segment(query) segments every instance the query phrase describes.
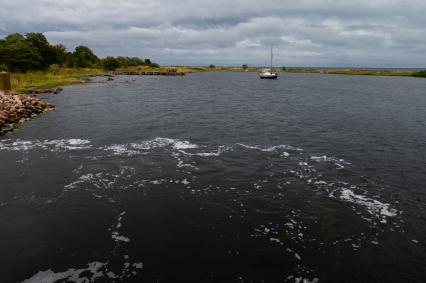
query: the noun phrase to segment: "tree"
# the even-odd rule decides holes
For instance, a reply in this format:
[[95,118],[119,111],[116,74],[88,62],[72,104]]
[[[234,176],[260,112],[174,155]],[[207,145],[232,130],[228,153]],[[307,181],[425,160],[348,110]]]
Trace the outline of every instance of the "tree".
[[38,50],[29,39],[28,41],[22,34],[16,33],[8,36],[0,42],[0,64],[5,64],[10,71],[19,71],[24,72],[28,70],[33,70],[42,69],[44,65],[43,63],[43,59]]
[[60,64],[58,65],[62,66],[66,63],[67,59],[68,53],[65,46],[62,44],[56,44],[58,45],[51,46],[52,51],[54,59],[53,58],[53,63]]
[[73,58],[73,64],[75,67],[84,68],[91,67],[96,64],[99,60],[99,58],[93,53],[91,49],[86,46],[79,46],[77,47],[76,47],[74,52],[72,56]]
[[42,59],[41,66],[43,69],[48,68],[51,64],[58,63],[56,59],[55,52],[54,48],[51,46],[45,36],[41,33],[37,33],[31,32],[32,33],[27,33],[25,36],[27,41],[31,42],[32,45],[36,48]]
[[247,64],[243,64],[242,67],[244,70],[248,69],[248,65]]
[[137,57],[132,57],[127,59],[129,59],[129,66],[139,66],[144,65],[144,61],[141,59]]
[[123,68],[128,67],[129,65],[129,58],[127,57],[119,56],[115,59],[119,62],[119,66]]
[[215,69],[215,65],[211,64],[210,63],[209,68],[213,69],[214,67]]
[[111,56],[108,56],[102,60],[102,64],[103,68],[107,70],[112,71],[120,67],[120,63],[118,59],[117,57],[117,59]]

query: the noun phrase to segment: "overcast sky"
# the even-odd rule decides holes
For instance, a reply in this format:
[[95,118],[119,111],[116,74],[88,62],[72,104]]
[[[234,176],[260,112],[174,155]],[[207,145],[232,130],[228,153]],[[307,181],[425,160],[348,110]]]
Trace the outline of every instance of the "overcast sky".
[[256,0],[44,0],[0,0],[0,36],[16,32],[24,33],[32,31],[43,32],[51,43],[64,43],[70,51],[80,44],[90,46],[99,56],[114,55],[135,56],[152,59],[160,64],[193,65],[213,64],[230,66],[246,63],[250,65],[267,65],[269,45],[274,45],[275,66],[336,66],[371,67],[426,67],[426,0],[420,0]]

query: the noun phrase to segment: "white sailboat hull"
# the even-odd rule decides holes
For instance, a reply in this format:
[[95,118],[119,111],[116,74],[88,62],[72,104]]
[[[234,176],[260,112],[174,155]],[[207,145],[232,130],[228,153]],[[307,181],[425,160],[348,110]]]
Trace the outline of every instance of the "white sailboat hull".
[[261,73],[260,76],[261,79],[278,79],[278,74],[274,73]]

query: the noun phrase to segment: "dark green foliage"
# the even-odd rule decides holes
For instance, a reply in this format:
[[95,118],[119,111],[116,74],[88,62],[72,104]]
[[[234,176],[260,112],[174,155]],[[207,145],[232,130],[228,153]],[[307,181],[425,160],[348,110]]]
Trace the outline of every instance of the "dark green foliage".
[[75,67],[84,68],[91,67],[95,66],[98,62],[99,60],[97,56],[93,53],[91,49],[86,46],[77,46],[72,56],[73,60],[73,64]]
[[242,67],[244,70],[248,69],[248,65],[247,64],[243,64]]
[[40,33],[28,33],[24,36],[18,33],[16,33],[8,36],[0,41],[0,64],[5,65],[11,71],[19,71],[24,72],[28,70],[39,70],[48,68],[52,64],[62,64],[65,60],[66,48],[62,45],[58,45],[54,46],[50,45],[45,36]]
[[43,34],[31,32],[24,35],[18,33],[12,34],[0,40],[0,64],[1,70],[17,71],[24,72],[30,70],[41,70],[46,69],[53,64],[64,65],[71,68],[75,67],[84,68],[90,68],[97,67],[109,69],[121,67],[123,68],[130,67],[141,66],[160,67],[149,59],[144,60],[137,57],[124,57],[120,56],[116,58],[110,57],[101,60],[93,53],[91,49],[85,46],[80,46],[76,47],[74,52],[67,52],[66,48],[63,44],[51,45]]
[[215,69],[215,65],[211,64],[210,63],[209,68],[213,69],[214,67]]
[[28,40],[20,34],[16,33],[8,36],[3,40],[0,40],[0,64],[6,65],[10,71],[21,71],[41,69],[43,68],[43,60],[37,48]]
[[120,62],[118,58],[115,58],[111,56],[108,56],[102,60],[102,65],[105,70],[106,70],[112,71],[120,67]]
[[69,52],[66,55],[65,62],[65,66],[69,68],[73,68],[74,66],[74,64],[73,53]]
[[416,72],[412,75],[415,77],[419,77],[426,78],[426,70],[423,70],[421,71]]
[[36,48],[38,53],[41,57],[42,58],[41,63],[41,68],[44,69],[48,68],[51,64],[57,63],[57,61],[55,57],[55,52],[54,47],[50,45],[45,36],[41,33],[27,33],[25,36],[27,41],[28,41]]
[[67,59],[68,53],[65,46],[61,44],[56,45],[52,46],[51,45],[52,51],[52,55],[54,59],[53,62],[59,65],[62,66],[66,63]]
[[115,58],[118,60],[120,69],[121,68],[132,67],[138,66],[142,66],[159,67],[159,65],[158,64],[153,62],[149,59],[146,59],[144,60],[137,57],[127,57],[119,56]]

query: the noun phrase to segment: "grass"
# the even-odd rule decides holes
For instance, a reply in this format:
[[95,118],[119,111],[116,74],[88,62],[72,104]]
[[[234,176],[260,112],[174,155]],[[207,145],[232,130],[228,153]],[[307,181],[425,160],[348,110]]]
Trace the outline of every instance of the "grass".
[[19,92],[23,92],[30,87],[43,88],[51,88],[63,85],[70,84],[82,83],[82,78],[93,75],[105,74],[105,71],[100,69],[88,69],[66,68],[51,68],[44,71],[34,71],[23,73],[11,73],[11,80],[12,90]]
[[[24,73],[11,73],[11,80],[12,90],[19,92],[25,92],[29,87],[42,88],[52,88],[64,85],[83,83],[85,77],[97,75],[104,75],[109,73],[103,69],[89,68],[66,68],[52,67],[47,70],[41,71],[31,71]],[[122,72],[128,71],[129,72],[136,71],[144,72],[165,71],[168,67],[162,67],[158,68],[145,66],[141,66],[137,67],[119,68],[115,71]],[[195,72],[196,70],[186,67],[176,67],[178,72]]]

